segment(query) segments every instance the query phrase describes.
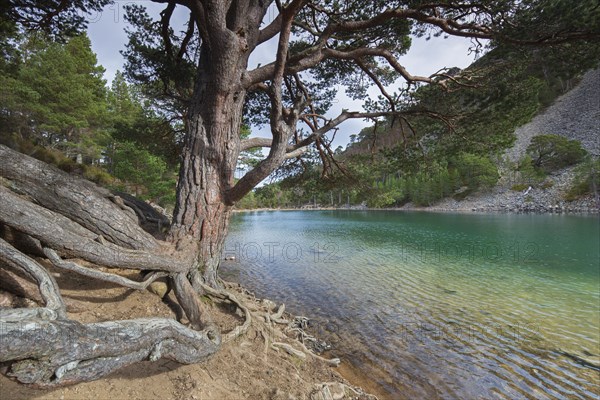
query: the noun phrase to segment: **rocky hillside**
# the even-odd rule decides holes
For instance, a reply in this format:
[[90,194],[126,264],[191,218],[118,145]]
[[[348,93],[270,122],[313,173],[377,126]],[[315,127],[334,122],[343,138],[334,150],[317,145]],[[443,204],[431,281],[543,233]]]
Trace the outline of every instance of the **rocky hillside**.
[[[507,150],[505,154],[511,162],[517,161],[524,156],[532,137],[542,134],[556,134],[580,141],[585,149],[594,156],[600,156],[600,68],[587,72],[577,86],[557,99],[553,104],[536,116],[528,123],[516,129],[517,139],[513,147]],[[484,211],[531,212],[599,212],[600,202],[597,195],[589,195],[572,202],[565,201],[564,196],[571,186],[576,173],[576,167],[570,167],[550,174],[546,180],[552,183],[545,188],[534,187],[521,191],[512,191],[513,181],[504,173],[497,187],[484,193],[475,193],[460,201],[448,198],[442,200],[428,209],[448,211]],[[416,208],[409,203],[405,208]]]
[[511,161],[516,161],[524,155],[532,137],[543,134],[555,134],[580,141],[587,151],[596,156],[600,156],[600,68],[586,72],[581,81],[575,88],[558,98],[554,103],[541,113],[534,117],[532,121],[518,128],[515,132],[517,139],[513,147],[507,151],[507,155]]

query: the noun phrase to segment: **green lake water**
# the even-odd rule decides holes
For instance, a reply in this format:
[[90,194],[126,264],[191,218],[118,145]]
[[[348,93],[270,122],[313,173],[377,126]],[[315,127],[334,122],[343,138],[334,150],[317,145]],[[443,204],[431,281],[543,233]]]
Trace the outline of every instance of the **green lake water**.
[[598,399],[600,392],[600,370],[594,367],[600,360],[600,226],[598,216],[553,215],[451,214],[382,211],[262,211],[236,214],[231,221],[225,254],[235,256],[236,261],[223,263],[222,276],[238,281],[262,297],[285,303],[293,313],[310,317],[318,335],[334,345],[330,356],[338,356],[374,382],[392,398],[465,399]]

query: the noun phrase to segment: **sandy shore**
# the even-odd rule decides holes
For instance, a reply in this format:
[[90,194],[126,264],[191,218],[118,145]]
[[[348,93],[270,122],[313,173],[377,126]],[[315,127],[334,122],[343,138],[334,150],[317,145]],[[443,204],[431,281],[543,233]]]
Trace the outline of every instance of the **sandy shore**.
[[[342,363],[342,367],[332,367],[325,362],[309,354],[303,357],[291,354],[281,347],[273,346],[273,342],[282,342],[300,351],[303,347],[295,338],[293,332],[284,332],[287,325],[271,324],[267,330],[264,324],[253,322],[248,332],[231,342],[224,344],[219,352],[204,364],[182,365],[163,359],[156,362],[148,361],[125,368],[97,381],[48,390],[33,389],[12,381],[4,375],[0,375],[0,399],[11,400],[30,399],[65,400],[112,399],[116,400],[127,399],[200,399],[207,400],[262,399],[279,400],[300,399],[321,400],[337,398],[342,399],[376,399],[357,386],[363,382],[368,386],[370,382]],[[64,297],[76,300],[83,306],[81,312],[70,313],[69,317],[84,323],[155,316],[174,318],[173,310],[158,296],[148,291],[136,291],[97,281],[90,282],[84,277],[62,274],[48,266],[57,278]],[[209,305],[213,319],[223,333],[243,323],[244,319],[234,312],[235,307],[206,300]],[[259,318],[267,312],[277,312],[275,303],[256,298],[238,285],[229,288],[252,312],[253,318]],[[340,373],[342,371],[347,378],[354,379],[350,383]],[[294,319],[290,314],[284,314],[283,318]]]

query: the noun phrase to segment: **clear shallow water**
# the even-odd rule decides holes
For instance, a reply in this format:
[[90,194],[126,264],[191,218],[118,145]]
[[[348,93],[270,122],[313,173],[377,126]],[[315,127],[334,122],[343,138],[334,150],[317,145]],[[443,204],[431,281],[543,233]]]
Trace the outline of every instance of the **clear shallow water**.
[[340,356],[383,388],[391,398],[504,399],[598,399],[600,391],[600,372],[563,354],[567,353],[598,363],[600,354],[600,227],[598,217],[563,215],[488,215],[413,213],[386,211],[281,211],[240,213],[233,217],[227,241],[226,255],[235,255],[236,261],[222,265],[222,274],[241,283],[261,296],[285,303],[293,312],[314,318],[318,334],[334,344],[333,355]]

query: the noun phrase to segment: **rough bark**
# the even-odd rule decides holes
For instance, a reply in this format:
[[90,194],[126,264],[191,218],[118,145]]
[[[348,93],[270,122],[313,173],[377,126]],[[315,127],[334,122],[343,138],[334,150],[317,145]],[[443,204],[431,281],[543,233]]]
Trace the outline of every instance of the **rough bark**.
[[14,377],[21,382],[41,387],[51,387],[97,379],[125,366],[144,360],[156,361],[161,358],[167,358],[185,364],[197,363],[206,359],[219,349],[220,335],[213,330],[197,331],[187,328],[174,320],[155,318],[84,324],[74,321],[64,320],[22,319],[16,322],[3,320],[0,312],[0,362],[12,362],[8,375]]
[[[173,272],[189,270],[189,264],[171,255],[167,255],[140,250],[127,249],[113,244],[103,242],[102,237],[95,234],[64,216],[32,203],[13,193],[7,188],[0,186],[0,221],[39,240],[46,247],[52,248],[65,257],[85,259],[93,263],[110,267],[136,269],[148,269]],[[104,218],[110,218],[110,214]]]
[[40,265],[35,261],[19,251],[2,239],[0,237],[0,257],[4,263],[28,277],[38,285],[41,297],[47,308],[56,311],[62,317],[66,317],[66,307],[61,295],[57,284],[53,277],[49,274],[47,270]]
[[159,247],[153,237],[132,221],[130,216],[111,200],[115,196],[109,191],[81,178],[66,173],[50,165],[15,151],[0,144],[0,173],[2,177],[9,179],[12,189],[26,195],[42,206],[65,216],[81,225],[90,231],[102,236],[109,241],[127,248],[153,250]]
[[184,273],[174,274],[172,279],[174,291],[177,299],[184,311],[193,329],[201,329],[207,327],[212,326],[212,322],[208,313],[202,305],[198,298],[197,294],[187,277]]
[[161,272],[151,272],[147,278],[145,278],[143,282],[134,281],[118,275],[83,267],[72,261],[66,261],[61,259],[56,252],[51,249],[45,248],[44,252],[53,265],[58,268],[67,270],[85,276],[102,281],[114,283],[121,286],[137,290],[145,290],[151,283],[160,278],[167,276],[167,273]]
[[[68,384],[97,379],[124,366],[147,359],[154,360],[164,357],[183,363],[194,363],[204,360],[220,348],[220,335],[202,308],[188,277],[195,253],[175,252],[172,245],[155,240],[137,225],[137,218],[126,203],[134,204],[143,219],[153,218],[138,200],[116,198],[104,190],[9,149],[2,148],[2,181],[0,187],[0,235],[16,243],[27,242],[25,248],[46,256],[56,267],[97,279],[140,290],[157,278],[175,273],[175,293],[190,322],[191,329],[173,320],[155,318],[84,325],[67,319],[65,303],[61,298],[58,286],[46,269],[5,240],[0,238],[1,286],[34,299],[46,306],[41,308],[0,309],[0,361],[10,364],[9,374],[21,382],[44,387]],[[146,281],[138,282],[81,265],[61,257],[82,259],[101,266],[149,270]],[[25,171],[24,176],[17,174],[19,167]]]
[[188,114],[188,127],[183,152],[177,194],[177,201],[169,238],[176,243],[179,249],[191,248],[197,255],[197,264],[195,269],[190,272],[190,279],[198,279],[198,273],[204,282],[214,287],[219,287],[217,273],[232,206],[227,200],[227,192],[234,183],[234,174],[240,150],[240,129],[242,122],[242,111],[245,93],[239,84],[240,72],[245,65],[244,54],[231,42],[223,50],[225,54],[217,60],[212,60],[208,57],[203,57],[196,83],[194,97]]

